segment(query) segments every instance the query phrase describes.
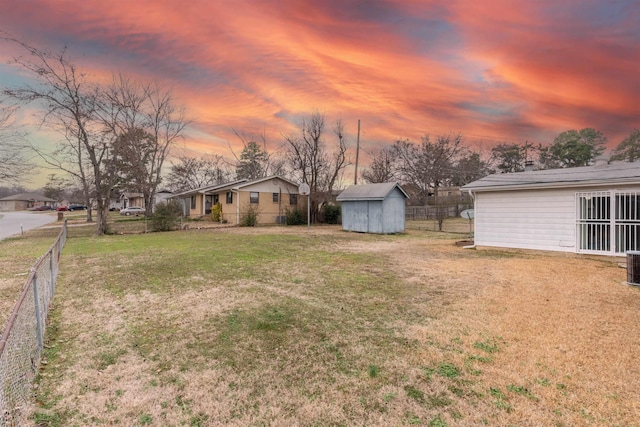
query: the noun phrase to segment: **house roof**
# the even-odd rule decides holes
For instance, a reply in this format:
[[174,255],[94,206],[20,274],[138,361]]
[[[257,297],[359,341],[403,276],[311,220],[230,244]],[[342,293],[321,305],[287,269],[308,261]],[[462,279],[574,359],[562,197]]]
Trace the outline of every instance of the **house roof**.
[[463,186],[462,189],[481,192],[507,190],[579,187],[584,187],[597,185],[630,184],[640,184],[640,162],[613,162],[592,166],[532,171],[498,174],[493,174]]
[[133,192],[124,192],[123,194],[122,192],[122,197],[130,199],[131,198],[139,198],[143,197],[143,193]]
[[242,179],[225,183],[188,190],[184,192],[173,195],[172,198],[181,198],[197,194],[210,194],[230,190],[236,190],[270,180],[274,179],[278,179],[297,187],[299,184],[279,176],[270,176],[250,181],[246,179]]
[[256,184],[274,179],[278,179],[285,182],[297,187],[298,187],[298,184],[292,181],[276,175],[271,176],[258,179],[251,181],[247,181],[236,186],[236,188],[240,189],[240,188]]
[[56,202],[56,200],[49,198],[37,193],[31,192],[26,193],[22,193],[9,196],[0,199],[0,201],[31,201],[52,202]]
[[395,182],[389,182],[387,183],[379,183],[363,185],[354,185],[347,188],[337,197],[336,201],[347,201],[370,200],[383,200],[397,187],[406,198],[410,198],[402,188],[401,188],[399,184]]

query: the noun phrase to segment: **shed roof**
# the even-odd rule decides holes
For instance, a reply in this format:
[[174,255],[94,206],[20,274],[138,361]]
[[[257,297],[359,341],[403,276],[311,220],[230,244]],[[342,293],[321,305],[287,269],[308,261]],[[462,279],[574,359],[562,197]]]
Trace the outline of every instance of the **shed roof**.
[[640,162],[613,162],[600,165],[580,167],[497,174],[490,175],[468,184],[462,187],[463,190],[482,191],[492,191],[526,189],[560,188],[584,187],[597,185],[630,184],[640,184]]
[[410,198],[397,182],[389,182],[387,183],[380,183],[361,185],[354,185],[347,188],[337,197],[336,201],[347,201],[370,200],[383,200],[397,187],[406,198]]
[[51,202],[56,202],[56,200],[49,198],[37,193],[31,192],[26,193],[22,193],[9,196],[5,197],[0,200],[5,201],[30,201]]

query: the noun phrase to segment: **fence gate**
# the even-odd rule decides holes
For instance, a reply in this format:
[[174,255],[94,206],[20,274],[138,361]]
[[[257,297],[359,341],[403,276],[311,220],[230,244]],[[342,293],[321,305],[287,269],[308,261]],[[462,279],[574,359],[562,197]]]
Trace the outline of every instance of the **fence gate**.
[[615,254],[623,255],[627,250],[640,250],[640,193],[633,192],[603,191],[601,192],[584,192],[576,194],[577,211],[577,231],[578,249],[580,253],[589,253],[610,255]]

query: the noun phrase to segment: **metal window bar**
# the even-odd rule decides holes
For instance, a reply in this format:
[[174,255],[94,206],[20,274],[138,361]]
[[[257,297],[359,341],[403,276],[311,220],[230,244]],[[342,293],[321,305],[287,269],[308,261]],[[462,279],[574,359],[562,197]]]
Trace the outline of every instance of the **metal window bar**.
[[619,192],[616,194],[615,237],[616,246],[614,251],[618,254],[623,254],[631,250],[636,250],[640,249],[638,244],[640,241],[640,200],[639,193],[635,192]]
[[32,385],[39,367],[47,315],[55,290],[55,281],[59,271],[60,253],[66,242],[67,236],[67,225],[65,221],[56,241],[42,257],[34,264],[4,329],[0,341],[0,427],[25,425]]
[[623,254],[630,250],[640,250],[640,192],[630,192],[607,191],[605,192],[592,192],[576,193],[577,219],[577,231],[578,247],[580,252],[607,254]]
[[576,196],[578,219],[577,217],[577,227],[578,247],[580,252],[605,253],[609,253],[611,246],[611,193],[607,191],[603,192],[593,192],[577,193]]

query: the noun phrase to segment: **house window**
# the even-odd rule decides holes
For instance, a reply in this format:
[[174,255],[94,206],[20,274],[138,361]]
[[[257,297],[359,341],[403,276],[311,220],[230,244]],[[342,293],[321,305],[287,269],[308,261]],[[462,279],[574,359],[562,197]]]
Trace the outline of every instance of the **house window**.
[[298,195],[296,194],[291,194],[289,195],[290,201],[290,205],[297,205],[298,201]]
[[205,198],[205,214],[209,214],[211,213],[212,201],[213,197],[211,195],[207,195]]
[[231,192],[227,192],[226,195],[226,204],[232,204],[233,202],[233,193]]
[[640,193],[634,192],[623,192],[611,191],[609,192],[585,192],[576,194],[577,208],[577,219],[578,247],[580,252],[587,253],[608,253],[625,254],[628,250],[640,250]]
[[279,201],[279,193],[273,193],[273,203],[278,203]]
[[259,203],[259,192],[250,192],[250,202],[251,204],[255,204]]
[[192,197],[191,195],[190,205],[191,209],[195,209],[196,207],[196,197],[194,194]]
[[213,196],[213,204],[215,205],[219,203],[219,196],[220,195],[216,194],[214,195]]

